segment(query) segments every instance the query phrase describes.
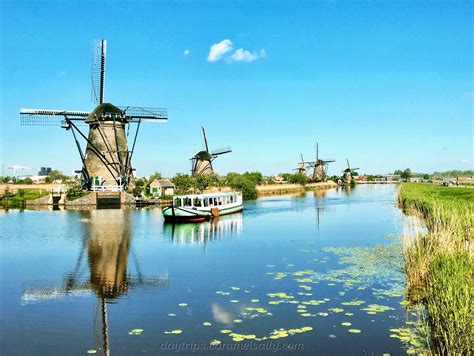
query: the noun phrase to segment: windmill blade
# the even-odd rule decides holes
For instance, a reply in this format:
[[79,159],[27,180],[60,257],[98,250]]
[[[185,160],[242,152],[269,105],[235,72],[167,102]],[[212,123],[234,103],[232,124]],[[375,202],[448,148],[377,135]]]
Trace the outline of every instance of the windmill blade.
[[94,40],[92,46],[92,51],[91,74],[91,101],[97,105],[104,102],[105,71],[106,51],[106,40]]
[[324,164],[329,163],[335,162],[335,159],[321,159],[321,162],[322,160]]
[[209,152],[208,143],[206,135],[205,129],[206,128],[202,127],[203,139],[205,147],[206,152]]
[[226,148],[222,148],[211,151],[211,155],[216,156],[224,154],[231,152],[232,152],[232,149],[229,147],[224,147]]
[[61,126],[63,123],[65,117],[72,120],[84,121],[89,114],[89,112],[83,111],[54,110],[32,109],[20,109],[20,121],[21,125],[28,126]]
[[139,121],[146,122],[164,122],[168,121],[168,116],[166,108],[149,107],[123,106],[117,106],[122,110],[123,110],[128,120],[133,123],[138,123]]
[[350,160],[346,159],[347,165],[349,170],[350,170],[350,166],[349,161]]
[[351,171],[355,171],[361,169],[359,168],[351,168]]

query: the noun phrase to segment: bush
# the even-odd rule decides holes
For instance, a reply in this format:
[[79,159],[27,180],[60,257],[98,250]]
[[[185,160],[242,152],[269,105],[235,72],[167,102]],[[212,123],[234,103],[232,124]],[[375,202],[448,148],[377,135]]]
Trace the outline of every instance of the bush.
[[178,173],[175,177],[170,180],[175,184],[176,188],[176,193],[179,194],[187,194],[191,188],[195,187],[196,183],[195,178],[190,176],[187,174],[182,174]]
[[33,182],[31,178],[26,178],[18,182],[20,184],[33,184]]
[[306,184],[309,182],[309,178],[305,175],[297,173],[293,174],[288,173],[284,173],[280,175],[289,183],[294,184]]
[[135,180],[133,189],[132,190],[132,194],[136,197],[141,197],[145,191],[147,184],[147,180],[144,178],[139,178]]
[[233,172],[227,174],[225,181],[227,185],[233,189],[237,190],[241,192],[244,200],[252,200],[257,198],[256,183],[257,179],[255,179],[256,175],[251,174],[243,175]]
[[194,177],[195,187],[201,191],[202,191],[208,188],[208,187],[217,186],[219,185],[219,179],[218,175],[214,174],[201,174]]
[[72,182],[67,184],[66,191],[66,198],[69,200],[74,200],[79,198],[88,194],[88,192],[84,190],[82,184],[79,182]]

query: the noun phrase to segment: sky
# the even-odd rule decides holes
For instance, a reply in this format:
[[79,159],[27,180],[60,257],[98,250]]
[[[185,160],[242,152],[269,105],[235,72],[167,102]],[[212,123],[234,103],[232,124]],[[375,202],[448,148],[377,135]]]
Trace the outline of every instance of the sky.
[[201,126],[205,126],[211,150],[231,145],[233,152],[216,159],[214,167],[220,174],[258,170],[267,175],[292,171],[302,153],[307,160],[315,157],[315,142],[319,142],[320,157],[337,159],[329,167],[329,175],[338,174],[346,167],[346,158],[363,173],[386,173],[409,167],[412,171],[423,172],[473,168],[473,103],[474,99],[473,52],[473,1],[465,1],[186,1],[21,1],[1,0],[1,59],[0,158],[5,174],[11,174],[7,167],[14,164],[33,168],[21,174],[35,174],[40,166],[49,166],[69,174],[81,167],[81,161],[70,132],[58,127],[20,126],[19,108],[92,110],[94,105],[90,98],[91,43],[95,39],[107,39],[107,63],[105,101],[120,105],[167,107],[169,119],[168,123],[145,123],[141,127],[132,163],[140,177],[159,171],[166,176],[190,172],[190,156],[203,147]]

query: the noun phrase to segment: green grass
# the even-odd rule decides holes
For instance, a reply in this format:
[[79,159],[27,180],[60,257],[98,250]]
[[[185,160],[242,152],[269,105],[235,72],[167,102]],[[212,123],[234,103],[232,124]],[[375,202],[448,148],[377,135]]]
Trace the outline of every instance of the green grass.
[[18,193],[14,195],[10,196],[3,197],[1,200],[1,205],[8,207],[24,207],[26,201],[37,199],[50,194],[49,190],[41,189],[20,189]]
[[399,204],[406,212],[418,214],[427,227],[427,232],[405,233],[403,241],[404,245],[405,267],[408,297],[411,301],[423,303],[426,307],[436,352],[440,354],[469,354],[473,352],[474,330],[473,326],[474,304],[473,292],[474,288],[473,275],[474,266],[472,252],[472,242],[474,207],[474,189],[461,187],[443,187],[425,184],[402,184],[399,193]]

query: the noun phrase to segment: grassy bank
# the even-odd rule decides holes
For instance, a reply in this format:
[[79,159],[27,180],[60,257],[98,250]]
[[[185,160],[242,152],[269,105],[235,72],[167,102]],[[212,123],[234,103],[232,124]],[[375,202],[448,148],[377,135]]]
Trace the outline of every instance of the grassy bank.
[[20,189],[16,194],[12,195],[8,195],[3,197],[0,202],[2,206],[7,207],[24,207],[26,202],[31,200],[38,199],[51,193],[47,190],[37,189]]
[[435,352],[442,354],[469,354],[473,353],[474,329],[474,276],[473,243],[472,239],[474,206],[474,190],[470,188],[454,187],[444,187],[420,184],[402,184],[399,193],[399,204],[406,212],[418,215],[427,227],[426,231],[406,232],[403,237],[406,276],[408,296],[412,302],[421,302],[426,308]]

